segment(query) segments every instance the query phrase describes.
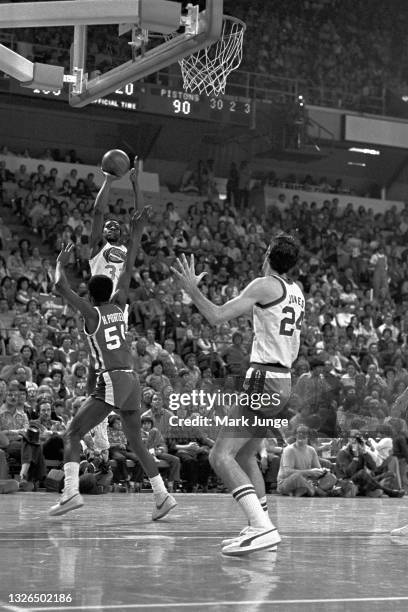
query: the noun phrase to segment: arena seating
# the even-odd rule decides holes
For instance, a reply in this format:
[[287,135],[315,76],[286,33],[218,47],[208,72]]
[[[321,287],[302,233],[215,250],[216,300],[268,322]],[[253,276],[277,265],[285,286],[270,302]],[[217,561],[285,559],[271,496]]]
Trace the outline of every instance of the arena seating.
[[[292,79],[300,88],[308,103],[328,106],[341,103],[344,108],[380,112],[385,103],[384,91],[388,88],[398,91],[406,91],[408,67],[408,51],[403,43],[408,24],[402,0],[395,0],[393,11],[389,11],[387,5],[380,0],[371,0],[369,12],[365,0],[287,0],[284,4],[278,0],[253,0],[249,10],[246,0],[225,0],[224,12],[243,19],[247,25],[244,47],[244,60],[239,70],[252,73],[250,80],[259,88],[267,87],[271,78]],[[69,48],[72,41],[71,28],[39,29],[2,31],[2,41],[30,59],[62,65],[69,67]],[[118,37],[115,26],[89,28],[88,63],[89,70],[107,71],[130,58],[126,37]],[[234,79],[240,83],[240,76],[235,73]],[[249,75],[242,75],[243,83]]]
[[[149,409],[148,398],[154,392],[161,394],[166,409],[171,391],[181,392],[192,384],[204,389],[236,389],[248,363],[252,333],[250,320],[243,318],[210,330],[172,280],[169,268],[179,253],[195,253],[198,270],[208,270],[206,286],[211,299],[221,303],[234,296],[260,269],[265,248],[271,234],[281,229],[297,233],[302,245],[301,260],[293,275],[305,291],[307,316],[300,355],[293,372],[294,392],[289,407],[290,426],[284,435],[288,441],[299,420],[318,432],[317,437],[335,439],[331,457],[335,458],[339,440],[353,426],[378,438],[385,426],[406,423],[408,406],[402,394],[408,382],[407,307],[408,291],[406,278],[408,217],[407,206],[384,203],[383,210],[375,212],[359,204],[353,207],[353,195],[345,208],[338,207],[338,194],[328,192],[321,203],[300,199],[290,189],[284,202],[270,200],[267,210],[243,206],[240,191],[229,187],[228,200],[217,201],[207,175],[197,179],[197,189],[202,189],[201,203],[197,205],[197,196],[184,193],[180,202],[191,201],[187,210],[171,204],[158,212],[147,228],[135,264],[135,274],[130,293],[131,308],[129,338],[134,356],[134,365],[144,388],[151,389],[143,398],[143,409]],[[1,318],[1,391],[0,428],[7,405],[7,388],[16,384],[21,391],[21,409],[31,418],[38,419],[41,401],[49,399],[53,414],[41,417],[57,437],[82,400],[88,360],[76,313],[70,312],[53,293],[53,263],[62,241],[71,240],[76,245],[69,272],[73,282],[79,285],[87,276],[87,239],[96,187],[77,178],[63,187],[64,175],[50,180],[49,172],[32,172],[23,177],[7,155],[1,171],[2,188],[1,223],[0,298],[4,303]],[[317,357],[324,364],[319,395],[309,394],[311,372],[315,370]],[[108,214],[125,220],[127,209],[114,198]],[[214,431],[185,431],[182,435],[194,439],[213,438]],[[62,382],[53,384],[54,371],[63,372]],[[57,205],[63,189],[66,206]],[[75,373],[78,365],[85,364],[80,376]],[[357,399],[350,397],[349,387],[354,387]],[[179,313],[184,326],[179,325],[174,313]],[[219,489],[220,484],[210,476],[210,482]],[[171,442],[171,431],[161,431]],[[368,367],[371,363],[377,364],[375,373]],[[379,351],[373,356],[373,343]]]

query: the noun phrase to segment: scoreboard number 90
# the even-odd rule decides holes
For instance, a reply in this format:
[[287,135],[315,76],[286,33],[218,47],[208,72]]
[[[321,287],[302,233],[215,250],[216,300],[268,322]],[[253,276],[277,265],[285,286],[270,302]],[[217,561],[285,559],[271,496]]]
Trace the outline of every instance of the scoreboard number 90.
[[177,114],[189,115],[191,112],[191,104],[188,100],[184,101],[177,99],[176,99],[172,102],[174,113]]

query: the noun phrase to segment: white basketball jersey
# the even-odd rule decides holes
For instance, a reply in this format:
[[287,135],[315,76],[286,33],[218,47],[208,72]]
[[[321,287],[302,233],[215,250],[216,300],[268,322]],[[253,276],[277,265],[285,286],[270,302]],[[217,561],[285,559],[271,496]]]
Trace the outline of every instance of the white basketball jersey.
[[254,337],[251,355],[251,362],[266,364],[279,364],[289,369],[298,356],[300,342],[300,333],[305,311],[305,302],[303,294],[298,285],[292,281],[284,279],[277,275],[273,275],[281,283],[283,291],[283,297],[263,305],[259,304],[253,305],[253,319]]
[[108,241],[93,258],[89,260],[89,263],[92,275],[104,275],[110,277],[113,283],[113,291],[115,291],[118,283],[119,276],[126,260],[127,248],[122,245],[111,245]]

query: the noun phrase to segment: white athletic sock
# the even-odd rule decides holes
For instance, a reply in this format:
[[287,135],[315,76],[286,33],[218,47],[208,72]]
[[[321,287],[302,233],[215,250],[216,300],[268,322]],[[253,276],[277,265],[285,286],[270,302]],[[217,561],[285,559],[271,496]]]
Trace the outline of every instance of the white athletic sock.
[[168,495],[168,492],[165,486],[162,478],[160,474],[152,478],[149,478],[150,483],[151,483],[153,494],[159,498],[160,498],[164,497]]
[[260,498],[258,498],[262,508],[264,511],[264,512],[268,513],[267,498],[268,497],[264,496]]
[[63,494],[65,498],[71,497],[77,493],[79,493],[79,464],[75,462],[67,462],[64,466],[64,471],[65,475],[64,486]]
[[272,526],[268,516],[264,511],[258,499],[254,487],[250,484],[248,484],[235,488],[232,492],[233,497],[240,505],[248,520],[250,527],[266,528]]

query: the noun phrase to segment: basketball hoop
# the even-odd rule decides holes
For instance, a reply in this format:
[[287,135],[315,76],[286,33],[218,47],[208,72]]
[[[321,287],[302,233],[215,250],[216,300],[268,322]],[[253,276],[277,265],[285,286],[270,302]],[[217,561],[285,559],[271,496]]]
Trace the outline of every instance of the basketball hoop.
[[240,66],[242,59],[243,36],[246,28],[245,22],[233,17],[224,16],[221,37],[217,42],[191,55],[179,60],[181,68],[185,91],[202,93],[218,96],[225,93],[226,82],[229,74]]

